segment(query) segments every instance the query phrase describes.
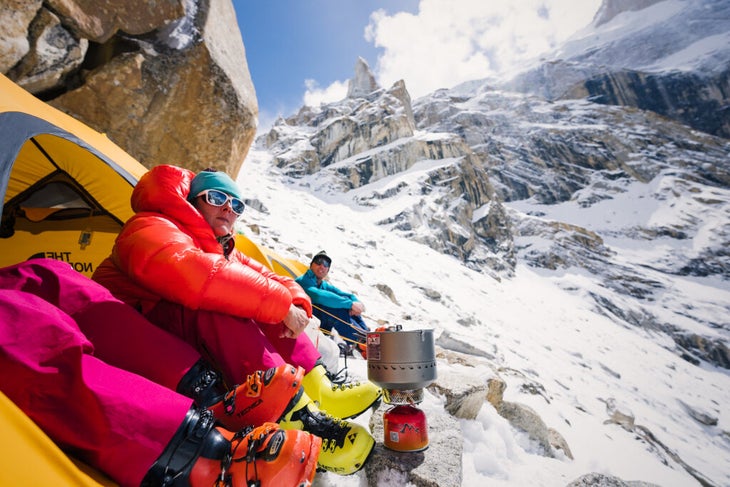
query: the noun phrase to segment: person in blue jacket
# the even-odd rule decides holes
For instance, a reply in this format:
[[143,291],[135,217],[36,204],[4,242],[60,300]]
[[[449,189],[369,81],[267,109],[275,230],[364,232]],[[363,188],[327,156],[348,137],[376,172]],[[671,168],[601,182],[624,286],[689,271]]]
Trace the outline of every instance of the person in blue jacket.
[[345,292],[325,280],[329,272],[332,261],[326,252],[323,250],[315,254],[306,273],[296,279],[311,299],[313,306],[313,313],[321,322],[320,327],[326,331],[337,330],[338,334],[350,343],[356,342],[361,345],[360,350],[364,352],[364,346],[369,328],[361,316],[365,308],[354,294]]

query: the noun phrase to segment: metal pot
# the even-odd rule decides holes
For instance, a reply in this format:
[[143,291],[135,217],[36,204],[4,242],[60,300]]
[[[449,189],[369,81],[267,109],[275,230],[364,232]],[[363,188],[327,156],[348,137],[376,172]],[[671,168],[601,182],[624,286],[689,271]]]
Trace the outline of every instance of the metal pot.
[[405,390],[414,390],[424,388],[437,378],[433,330],[421,330],[405,331],[398,325],[392,328],[367,333],[367,345],[368,379],[384,389]]

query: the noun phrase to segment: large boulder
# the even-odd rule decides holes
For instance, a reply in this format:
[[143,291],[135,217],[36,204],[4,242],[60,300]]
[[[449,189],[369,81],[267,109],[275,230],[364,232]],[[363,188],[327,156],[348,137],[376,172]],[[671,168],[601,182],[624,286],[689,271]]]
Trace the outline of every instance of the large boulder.
[[256,133],[258,110],[255,92],[247,66],[245,50],[231,0],[168,0],[164,1],[138,0],[126,2],[79,0],[46,0],[45,2],[17,1],[0,10],[0,36],[11,49],[4,50],[0,62],[3,72],[17,83],[46,101],[102,132],[148,167],[163,163],[173,163],[196,170],[211,166],[236,176]]
[[7,0],[0,5],[0,71],[5,73],[22,59],[30,50],[28,31],[31,23],[42,5],[42,0]]

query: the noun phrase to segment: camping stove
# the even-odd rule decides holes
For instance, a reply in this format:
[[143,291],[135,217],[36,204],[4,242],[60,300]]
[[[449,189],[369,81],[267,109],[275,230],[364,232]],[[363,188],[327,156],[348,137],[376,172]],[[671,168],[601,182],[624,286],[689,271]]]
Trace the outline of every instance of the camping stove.
[[381,328],[367,334],[367,347],[368,379],[382,388],[385,403],[393,406],[383,414],[384,430],[384,443],[387,448],[398,451],[410,452],[424,450],[428,445],[428,428],[424,412],[415,406],[423,400],[423,389],[436,379],[436,367],[433,330],[404,331],[400,325]]

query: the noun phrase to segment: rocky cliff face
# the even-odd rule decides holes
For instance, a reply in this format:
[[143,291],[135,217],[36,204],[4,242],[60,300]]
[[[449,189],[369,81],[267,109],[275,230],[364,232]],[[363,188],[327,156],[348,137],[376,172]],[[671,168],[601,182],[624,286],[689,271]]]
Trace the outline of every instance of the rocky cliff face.
[[721,0],[701,0],[693,2],[659,2],[655,0],[605,0],[590,27],[577,35],[542,63],[501,86],[506,88],[537,94],[551,100],[587,98],[597,103],[629,106],[651,111],[679,121],[698,130],[726,138],[730,137],[730,118],[727,114],[727,107],[730,102],[730,52],[724,48],[730,41],[730,34],[727,20],[730,16],[730,4]]
[[[418,203],[384,215],[381,223],[415,240],[455,256],[472,267],[510,274],[515,265],[508,220],[499,200],[493,198],[494,192],[484,166],[463,138],[453,133],[418,133],[410,97],[402,80],[386,90],[377,87],[369,93],[361,95],[362,89],[351,90],[346,100],[317,108],[304,107],[297,115],[277,123],[261,142],[275,153],[275,164],[291,176],[301,178],[315,173],[320,180],[326,174],[327,187],[315,188],[333,194],[343,192],[350,194],[357,204],[367,207],[377,207],[385,200],[397,199],[402,195],[420,195]],[[374,78],[365,61],[359,59],[350,88],[368,86]],[[401,179],[404,174],[414,175],[411,180]]]
[[10,78],[39,97],[104,133],[148,167],[162,163],[174,163],[196,170],[211,166],[237,174],[255,135],[258,106],[231,0],[208,0],[151,2],[147,0],[115,1],[17,0],[0,6],[0,68]]

